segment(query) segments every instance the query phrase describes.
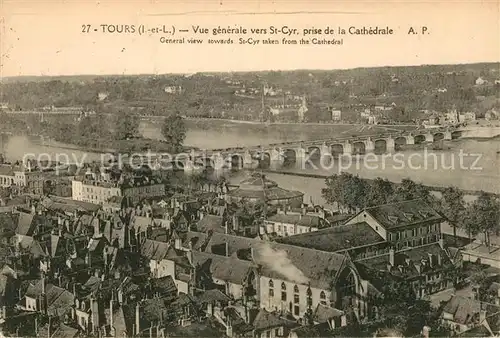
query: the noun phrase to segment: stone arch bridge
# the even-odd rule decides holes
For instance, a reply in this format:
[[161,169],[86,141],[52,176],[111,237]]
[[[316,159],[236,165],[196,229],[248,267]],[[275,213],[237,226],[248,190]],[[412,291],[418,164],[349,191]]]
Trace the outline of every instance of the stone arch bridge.
[[453,140],[461,137],[461,131],[450,129],[430,129],[410,132],[370,135],[350,137],[288,142],[244,148],[236,148],[216,149],[204,151],[196,150],[186,154],[178,154],[171,163],[176,167],[188,171],[192,169],[209,167],[216,168],[231,168],[235,169],[250,168],[255,165],[256,160],[280,161],[289,158],[299,161],[305,158],[328,156],[352,155],[374,153],[392,153],[398,150],[398,146],[420,144],[427,144],[442,140]]

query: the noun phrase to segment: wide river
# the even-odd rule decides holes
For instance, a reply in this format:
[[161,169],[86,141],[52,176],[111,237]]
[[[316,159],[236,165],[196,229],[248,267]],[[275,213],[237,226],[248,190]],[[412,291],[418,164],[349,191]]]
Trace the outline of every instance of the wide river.
[[[304,167],[292,164],[288,166],[276,168],[276,173],[268,173],[268,177],[277,182],[282,188],[304,191],[306,202],[312,200],[317,203],[323,203],[321,196],[321,189],[324,185],[324,179],[294,176],[279,174],[280,170],[321,175],[329,175],[343,171],[352,173],[364,178],[382,177],[397,182],[407,177],[426,185],[443,187],[452,186],[468,190],[482,190],[500,194],[500,138],[484,140],[463,139],[445,143],[444,150],[409,150],[397,153],[391,156],[383,155],[369,155],[356,159],[343,158],[322,164],[316,159]],[[188,121],[188,130],[185,143],[190,146],[207,149],[232,147],[237,146],[241,147],[300,140],[317,139],[339,136],[343,137],[353,133],[374,134],[375,130],[366,126],[302,125],[270,125],[239,123],[216,121]],[[9,160],[21,159],[26,153],[45,154],[54,158],[58,154],[64,154],[73,162],[99,159],[100,155],[67,149],[63,147],[44,146],[31,142],[25,137],[12,137],[3,147],[3,152]],[[151,122],[142,122],[140,130],[145,137],[161,138],[159,126]],[[245,171],[231,174],[231,181],[236,183],[244,177]],[[393,128],[383,127],[388,131],[398,132]]]

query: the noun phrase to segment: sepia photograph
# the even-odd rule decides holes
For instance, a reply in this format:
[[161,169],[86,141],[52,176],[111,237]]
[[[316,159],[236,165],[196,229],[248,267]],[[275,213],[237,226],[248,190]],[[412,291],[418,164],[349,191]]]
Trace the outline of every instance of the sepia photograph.
[[162,337],[281,338],[342,337],[500,337],[500,0],[447,2],[377,1],[328,2],[320,1],[93,1],[0,1],[0,337]]

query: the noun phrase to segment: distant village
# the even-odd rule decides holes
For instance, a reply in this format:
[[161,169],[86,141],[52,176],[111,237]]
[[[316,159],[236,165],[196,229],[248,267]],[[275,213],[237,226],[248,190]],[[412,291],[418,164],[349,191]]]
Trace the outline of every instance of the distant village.
[[[284,189],[261,173],[255,171],[234,187],[223,181],[215,183],[203,182],[195,189],[167,186],[158,172],[125,172],[113,168],[89,167],[80,174],[70,168],[56,180],[50,171],[41,171],[32,163],[8,163],[0,165],[0,184],[4,191],[0,215],[2,227],[1,308],[0,323],[3,336],[84,337],[165,337],[169,336],[254,337],[309,337],[342,336],[342,330],[358,325],[376,324],[386,319],[377,300],[390,280],[409,282],[416,299],[426,299],[467,281],[462,273],[465,264],[476,260],[453,244],[442,231],[448,221],[422,200],[411,200],[367,208],[350,214],[341,214],[321,205],[306,204],[303,192]],[[456,334],[500,333],[500,280],[493,278],[488,286],[488,303],[458,295],[449,296],[441,307],[440,323]],[[422,336],[428,336],[428,328],[422,327]]]

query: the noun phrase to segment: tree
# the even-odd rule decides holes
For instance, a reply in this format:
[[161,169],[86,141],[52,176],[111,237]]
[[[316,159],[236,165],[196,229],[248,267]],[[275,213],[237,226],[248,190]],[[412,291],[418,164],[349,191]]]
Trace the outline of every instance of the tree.
[[357,179],[351,174],[345,172],[338,175],[332,175],[325,180],[326,187],[322,189],[322,196],[328,203],[333,204],[337,202],[339,209],[346,209],[350,212],[358,206],[361,205],[357,199],[359,197],[363,195],[361,179],[357,178]]
[[137,135],[139,131],[139,117],[131,112],[125,111],[127,112],[121,112],[116,115],[115,124],[115,138],[118,140],[122,140],[131,138]]
[[183,147],[183,143],[186,137],[186,127],[182,117],[177,112],[176,114],[165,117],[163,124],[161,128],[161,132],[167,143],[169,143],[174,151],[182,151]]
[[442,212],[449,221],[453,229],[453,233],[455,244],[457,239],[456,230],[462,217],[465,210],[465,203],[463,197],[464,195],[462,191],[455,187],[448,187],[442,192],[441,207]]
[[490,235],[493,234],[499,235],[500,231],[499,221],[500,219],[500,204],[496,198],[483,192],[481,192],[477,199],[471,204],[467,211],[466,226],[477,233],[481,231],[484,235],[484,242],[486,246],[490,247]]
[[377,178],[371,182],[368,186],[367,192],[365,196],[365,207],[369,207],[379,205],[386,204],[394,193],[394,188],[392,183],[386,179]]
[[405,201],[415,199],[423,199],[429,202],[430,198],[430,192],[428,188],[421,184],[415,182],[408,178],[402,180],[401,185],[398,185],[393,196],[392,200],[397,202],[398,201]]

